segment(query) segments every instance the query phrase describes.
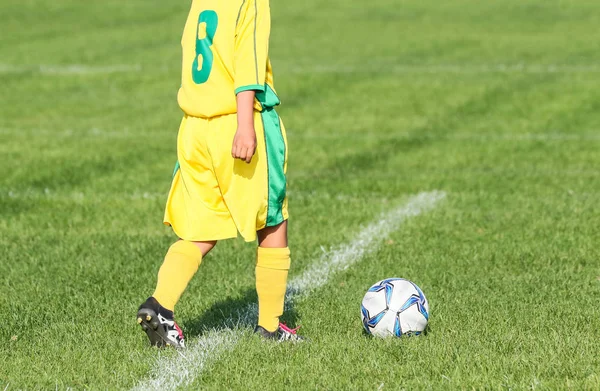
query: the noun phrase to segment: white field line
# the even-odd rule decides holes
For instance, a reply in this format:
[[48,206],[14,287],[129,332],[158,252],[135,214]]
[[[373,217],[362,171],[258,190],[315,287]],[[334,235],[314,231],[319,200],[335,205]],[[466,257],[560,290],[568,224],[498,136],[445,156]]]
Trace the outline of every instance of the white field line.
[[[336,273],[346,270],[367,254],[377,251],[383,241],[393,232],[397,230],[406,219],[422,214],[432,209],[446,196],[445,192],[436,191],[420,193],[410,198],[406,204],[383,214],[378,220],[365,227],[353,240],[330,251],[326,252],[300,275],[290,280],[286,300],[288,304],[325,285]],[[225,352],[232,349],[242,336],[245,328],[255,323],[257,306],[253,304],[241,309],[236,316],[225,320],[225,325],[228,329],[211,331],[206,335],[189,342],[187,349],[182,352],[180,356],[170,357],[159,357],[148,379],[141,380],[132,390],[175,390],[181,387],[190,385],[196,378],[202,374],[203,370]]]
[[447,195],[443,192],[435,191],[420,193],[412,197],[406,204],[382,215],[379,220],[365,227],[351,242],[329,252],[325,252],[320,261],[312,264],[299,276],[291,280],[289,284],[289,298],[293,299],[299,296],[308,294],[312,291],[321,287],[327,283],[332,275],[347,269],[367,254],[377,251],[382,241],[399,228],[402,223],[408,218],[417,216],[431,209]]
[[140,382],[137,386],[132,389],[141,391],[150,390],[175,390],[183,386],[190,385],[201,372],[213,361],[224,352],[233,348],[241,336],[232,330],[222,330],[209,333],[193,341],[183,353],[175,357],[159,356],[152,375],[147,379]]
[[[375,72],[393,74],[529,74],[567,73],[573,74],[600,73],[600,65],[592,64],[542,64],[520,63],[464,64],[404,64],[396,63],[391,60],[358,65],[338,64],[320,65],[316,66],[307,64],[303,65],[281,64],[278,68],[282,73],[303,74],[320,74],[371,73]],[[142,71],[176,72],[180,69],[173,65],[166,65],[149,67],[136,64],[93,65],[85,64],[68,64],[64,65],[52,64],[32,64],[24,65],[0,64],[0,74],[15,74],[32,72],[47,76],[91,75],[121,73],[130,73]]]

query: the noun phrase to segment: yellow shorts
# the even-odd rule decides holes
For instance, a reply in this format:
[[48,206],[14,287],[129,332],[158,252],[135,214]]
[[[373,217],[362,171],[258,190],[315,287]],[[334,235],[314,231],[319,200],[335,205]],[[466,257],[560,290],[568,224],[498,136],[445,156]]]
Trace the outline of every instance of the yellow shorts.
[[288,218],[286,190],[287,143],[284,126],[274,109],[269,108],[261,112],[255,112],[254,118],[257,141],[257,148],[250,164],[231,156],[232,143],[237,127],[237,118],[235,114],[209,118],[184,117],[179,130],[177,145],[178,158],[165,211],[164,223],[171,226],[180,238],[191,241],[210,241],[236,237],[238,231],[246,241],[256,240],[256,231],[271,226],[276,226]]

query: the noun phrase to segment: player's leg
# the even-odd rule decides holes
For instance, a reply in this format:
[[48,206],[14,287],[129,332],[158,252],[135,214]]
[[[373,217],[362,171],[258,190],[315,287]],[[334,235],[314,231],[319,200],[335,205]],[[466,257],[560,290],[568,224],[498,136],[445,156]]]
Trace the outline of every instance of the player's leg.
[[267,227],[261,230],[257,231],[258,241],[259,247],[268,248],[288,248],[288,241],[287,228],[288,224],[287,219],[281,223],[275,226]]
[[283,314],[287,287],[287,280],[291,262],[287,231],[288,225],[288,217],[286,189],[287,144],[284,125],[273,108],[260,113],[262,129],[264,133],[265,147],[264,153],[268,167],[266,172],[267,198],[266,210],[257,225],[265,227],[257,231],[258,241],[257,258],[255,271],[259,310],[258,324],[255,330],[258,334],[265,338],[281,340],[302,340],[295,331],[280,323],[280,318]]
[[184,347],[184,335],[174,319],[174,308],[201,264],[202,259],[216,245],[216,241],[198,242],[179,240],[170,247],[159,270],[156,288],[154,292],[139,308],[137,314],[137,320],[149,338],[151,345],[161,347],[165,346]]
[[257,232],[259,244],[257,255],[257,262],[255,271],[256,277],[256,286],[259,304],[259,315],[258,324],[255,331],[263,337],[269,339],[298,341],[304,339],[296,334],[296,330],[292,330],[285,325],[280,323],[280,317],[283,313],[284,309],[288,273],[290,266],[290,253],[287,238],[287,220],[277,225],[265,228]]
[[204,256],[216,245],[216,241],[195,242],[179,240],[170,247],[159,270],[157,283],[155,291],[152,295],[161,306],[167,310],[173,312],[175,306],[192,278],[196,273]]
[[256,284],[259,301],[259,325],[256,330],[266,338],[290,339],[280,326],[279,319],[283,311],[288,271],[290,267],[290,252],[287,246],[287,227],[286,168],[287,148],[284,128],[274,109],[267,109],[262,112],[255,112],[255,129],[257,140],[256,152],[250,163],[231,158],[231,147],[237,126],[236,115],[218,117],[211,122],[212,128],[209,133],[208,140],[219,185],[224,195],[224,200],[241,235],[248,242],[258,239],[259,245],[257,252],[256,277]]
[[257,232],[259,245],[257,252],[257,258],[255,270],[256,282],[256,287],[258,298],[259,309],[258,326],[270,333],[276,332],[279,326],[279,317],[283,314],[288,272],[290,267],[290,252],[287,244],[287,220],[276,226],[267,227]]
[[182,239],[172,245],[159,272],[157,288],[153,296],[167,310],[172,311],[188,283],[198,269],[203,257],[215,246],[217,240],[235,237],[237,233],[235,225],[223,200],[213,166],[206,137],[210,121],[205,119],[185,117],[179,130],[177,150],[178,154],[178,163],[167,202],[164,221],[171,226],[177,235]]
[[162,346],[169,344],[178,347],[183,347],[183,335],[174,320],[173,311],[176,304],[200,265],[204,256],[213,248],[218,240],[236,236],[236,229],[222,198],[212,164],[204,136],[209,121],[195,118],[186,117],[182,122],[178,137],[178,162],[173,178],[165,213],[164,223],[172,226],[174,231],[181,239],[171,246],[158,273],[158,280],[154,294],[139,307],[137,319],[149,338],[152,345]]

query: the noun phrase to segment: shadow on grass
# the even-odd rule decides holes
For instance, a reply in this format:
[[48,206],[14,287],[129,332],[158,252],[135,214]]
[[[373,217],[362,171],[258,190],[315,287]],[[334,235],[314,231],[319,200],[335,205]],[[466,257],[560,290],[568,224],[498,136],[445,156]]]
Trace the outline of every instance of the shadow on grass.
[[[186,334],[192,337],[201,336],[211,331],[241,328],[249,328],[253,329],[257,323],[258,313],[257,296],[256,291],[252,289],[248,289],[236,298],[226,298],[225,300],[214,303],[208,310],[195,319],[189,320],[185,322]],[[291,327],[295,327],[298,316],[292,301],[286,300],[285,309],[281,321]]]
[[[431,331],[429,324],[428,324],[423,332],[417,334],[412,332],[408,332],[402,335],[400,338],[405,338],[422,337],[426,337]],[[377,338],[371,334],[372,333],[367,332],[365,328],[363,326],[362,331],[362,333],[363,337],[368,338]]]

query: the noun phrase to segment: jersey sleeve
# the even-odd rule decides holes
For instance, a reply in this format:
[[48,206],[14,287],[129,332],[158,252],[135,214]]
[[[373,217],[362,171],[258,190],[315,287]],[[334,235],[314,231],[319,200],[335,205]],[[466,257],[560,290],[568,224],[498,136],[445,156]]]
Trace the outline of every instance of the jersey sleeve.
[[265,91],[265,84],[268,56],[270,29],[270,11],[269,0],[243,0],[236,25],[236,31],[234,55],[234,82],[236,94],[243,91],[250,90]]

